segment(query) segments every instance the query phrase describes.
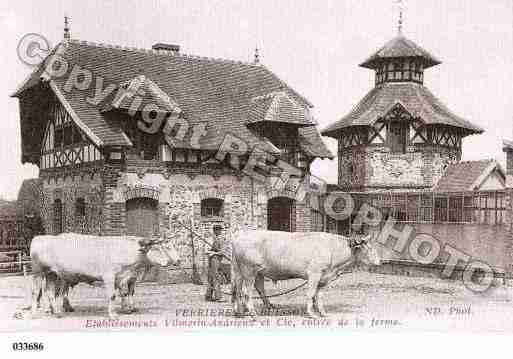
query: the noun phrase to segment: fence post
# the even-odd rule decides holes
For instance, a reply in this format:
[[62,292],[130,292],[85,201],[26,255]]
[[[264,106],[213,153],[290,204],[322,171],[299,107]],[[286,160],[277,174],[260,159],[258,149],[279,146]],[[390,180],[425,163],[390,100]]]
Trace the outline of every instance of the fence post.
[[19,251],[18,255],[18,259],[19,269],[21,272],[23,269],[22,256],[23,258],[22,251]]

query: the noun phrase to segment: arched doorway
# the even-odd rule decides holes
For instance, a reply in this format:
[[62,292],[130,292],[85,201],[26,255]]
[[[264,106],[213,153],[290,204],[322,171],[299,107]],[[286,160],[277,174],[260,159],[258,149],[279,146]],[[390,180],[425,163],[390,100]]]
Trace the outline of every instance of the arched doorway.
[[158,234],[159,230],[158,213],[158,201],[148,198],[134,198],[126,201],[126,222],[127,234],[136,236],[149,237]]
[[269,200],[267,206],[267,221],[269,230],[292,232],[295,231],[295,200],[285,197],[276,197]]

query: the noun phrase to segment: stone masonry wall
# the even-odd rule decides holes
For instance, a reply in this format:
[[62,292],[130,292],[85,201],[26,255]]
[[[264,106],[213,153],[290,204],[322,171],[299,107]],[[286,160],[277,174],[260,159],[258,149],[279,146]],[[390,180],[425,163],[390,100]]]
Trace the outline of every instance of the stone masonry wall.
[[389,147],[372,145],[374,146],[359,146],[347,149],[339,154],[339,185],[345,188],[350,188],[354,190],[364,190],[368,188],[403,188],[407,189],[418,188],[430,188],[439,180],[448,164],[459,161],[461,155],[459,150],[445,147],[420,145],[410,146],[406,153],[391,153]]
[[[211,243],[213,225],[221,225],[224,229],[223,250],[229,257],[231,248],[230,241],[238,231],[245,228],[259,229],[267,229],[267,203],[271,198],[289,195],[272,190],[248,177],[235,175],[221,168],[215,168],[205,172],[203,168],[190,168],[186,171],[171,171],[164,166],[149,166],[133,162],[128,166],[123,166],[119,163],[106,163],[96,170],[67,176],[62,173],[52,176],[43,176],[43,213],[42,218],[46,233],[54,233],[54,199],[62,199],[65,223],[63,230],[67,232],[78,232],[101,235],[123,235],[127,233],[127,223],[126,202],[132,192],[142,191],[142,197],[149,193],[158,201],[158,211],[159,231],[161,236],[172,240],[182,257],[182,268],[169,268],[146,277],[169,282],[190,281],[194,243],[195,260],[201,276],[205,278],[207,266],[207,245],[195,236],[191,241],[191,230]],[[294,202],[295,215],[292,220],[295,231],[309,231],[311,223],[311,211],[308,201]],[[201,199],[216,198],[223,200],[222,217],[202,218],[201,213]],[[84,198],[86,205],[86,224],[78,226],[75,210],[77,198]],[[186,225],[189,229],[178,223],[178,221]]]
[[[47,234],[55,233],[54,220],[54,204],[55,200],[60,199],[62,203],[63,232],[75,232],[93,234],[102,234],[103,224],[103,206],[104,198],[103,185],[101,174],[97,173],[89,173],[48,176],[42,176],[42,188],[41,217],[43,226]],[[85,203],[85,217],[83,221],[78,219],[76,215],[76,203],[78,198],[83,198]]]

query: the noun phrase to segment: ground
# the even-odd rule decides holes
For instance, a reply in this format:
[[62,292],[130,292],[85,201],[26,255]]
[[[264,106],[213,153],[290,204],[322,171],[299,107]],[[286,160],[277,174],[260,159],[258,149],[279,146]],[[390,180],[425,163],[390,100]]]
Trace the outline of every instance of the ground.
[[[0,277],[0,331],[21,330],[74,330],[123,329],[143,326],[147,329],[185,329],[211,327],[247,328],[278,327],[282,329],[309,327],[363,330],[427,329],[432,330],[513,330],[512,288],[502,286],[481,294],[472,293],[460,282],[429,278],[387,275],[364,272],[356,272],[345,275],[325,291],[324,302],[329,315],[325,320],[309,320],[304,318],[305,301],[304,296],[305,288],[270,300],[279,307],[276,311],[259,316],[256,321],[235,318],[230,314],[231,304],[226,294],[226,302],[212,303],[204,301],[205,287],[192,284],[178,284],[160,285],[153,283],[139,284],[136,289],[135,303],[140,310],[134,314],[120,314],[118,322],[107,321],[106,300],[103,288],[80,285],[71,293],[70,300],[75,309],[75,313],[67,313],[62,319],[54,318],[42,312],[34,319],[26,319],[27,311],[21,309],[29,304],[26,278],[18,276]],[[301,280],[280,282],[276,286],[271,282],[265,283],[269,295],[299,285]],[[262,310],[260,301],[256,301],[258,310]],[[230,291],[228,285],[223,290]]]

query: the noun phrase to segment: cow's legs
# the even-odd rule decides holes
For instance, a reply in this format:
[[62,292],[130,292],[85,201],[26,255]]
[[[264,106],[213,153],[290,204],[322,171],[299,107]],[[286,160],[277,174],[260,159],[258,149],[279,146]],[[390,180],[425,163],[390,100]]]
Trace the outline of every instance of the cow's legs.
[[136,312],[137,310],[134,305],[134,300],[135,286],[136,278],[129,278],[129,279],[120,283],[120,288],[117,289],[120,293],[121,299],[122,312],[128,314]]
[[43,277],[42,273],[36,273],[32,275],[31,301],[31,312],[32,316],[33,316],[37,314],[37,310],[39,306],[42,292],[43,288],[42,289],[43,283]]
[[319,314],[322,318],[327,316],[322,300],[323,293],[321,292],[321,288],[324,286],[318,285],[316,292],[313,298],[313,302],[314,308]]
[[69,301],[69,300],[68,296],[64,296],[63,299],[63,310],[66,312],[73,312],[75,311],[73,307],[71,305]]
[[232,303],[235,317],[240,317],[244,316],[245,308],[244,300],[243,295],[243,279],[237,262],[237,258],[233,257],[231,278],[232,288]]
[[121,313],[127,313],[127,315],[130,311],[128,301],[128,295],[121,295]]
[[252,290],[255,284],[256,272],[249,272],[249,271],[243,274],[242,285],[242,295],[243,301],[245,305],[245,308],[250,316],[255,317],[256,313],[253,302],[252,295]]
[[131,312],[137,312],[137,309],[134,304],[134,299],[135,289],[136,279],[129,281],[128,294],[128,305],[130,309]]
[[59,292],[61,284],[60,278],[56,275],[52,274],[48,274],[46,277],[46,286],[45,290],[49,303],[51,309],[56,317],[62,317],[62,303],[59,302],[62,296]]
[[107,293],[108,299],[108,314],[111,319],[116,319],[117,315],[114,309],[115,302],[116,296],[115,280],[115,276],[113,275],[109,275],[111,276],[106,276],[104,279],[105,288]]
[[256,276],[254,286],[258,293],[266,309],[269,310],[273,308],[273,306],[270,302],[266,295],[265,291],[265,287],[264,282],[265,284],[264,276],[260,273],[259,272]]
[[71,289],[70,285],[66,284],[65,284],[63,292],[63,308],[64,312],[74,312],[74,308],[71,305],[69,301],[69,294]]
[[308,278],[307,301],[307,308],[306,312],[307,316],[313,318],[318,317],[314,309],[315,307],[315,299],[314,299],[317,294],[319,282],[321,277],[321,274],[317,272],[312,272],[314,273],[309,273]]

